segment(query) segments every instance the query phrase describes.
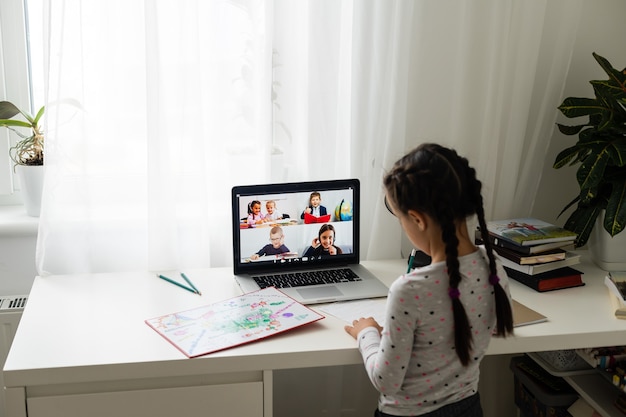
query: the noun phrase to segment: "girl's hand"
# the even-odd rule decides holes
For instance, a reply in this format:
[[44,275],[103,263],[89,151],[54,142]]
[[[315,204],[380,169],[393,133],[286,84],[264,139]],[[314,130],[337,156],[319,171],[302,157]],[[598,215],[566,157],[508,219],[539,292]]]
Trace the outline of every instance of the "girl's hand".
[[329,255],[336,255],[337,253],[337,251],[335,247],[334,246],[330,246],[329,249]]
[[362,318],[353,321],[352,326],[347,325],[344,327],[345,331],[349,334],[355,339],[357,338],[359,332],[364,329],[368,327],[372,327],[376,328],[380,335],[382,331],[382,327],[371,317],[366,318]]
[[319,238],[318,237],[314,237],[316,238],[313,238],[311,245],[313,248],[317,248],[320,244]]

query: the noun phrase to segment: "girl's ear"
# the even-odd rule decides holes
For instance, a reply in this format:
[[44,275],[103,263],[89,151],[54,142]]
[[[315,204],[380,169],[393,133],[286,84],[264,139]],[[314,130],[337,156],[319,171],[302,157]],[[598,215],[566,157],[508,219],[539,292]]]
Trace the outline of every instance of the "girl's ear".
[[428,218],[423,213],[413,210],[408,210],[407,214],[412,222],[416,224],[416,225],[420,231],[424,231],[428,225]]

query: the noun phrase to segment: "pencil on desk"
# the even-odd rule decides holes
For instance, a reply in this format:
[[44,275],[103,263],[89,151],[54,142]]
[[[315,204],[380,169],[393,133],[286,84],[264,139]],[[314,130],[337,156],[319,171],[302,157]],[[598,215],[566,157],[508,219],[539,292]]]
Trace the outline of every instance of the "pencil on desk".
[[180,274],[185,280],[195,291],[198,295],[202,295],[201,293],[195,286],[188,278],[185,273],[183,273],[181,272]]
[[193,293],[194,293],[198,294],[199,293],[195,290],[179,283],[165,276],[158,274],[157,275],[158,277],[164,280],[177,286]]

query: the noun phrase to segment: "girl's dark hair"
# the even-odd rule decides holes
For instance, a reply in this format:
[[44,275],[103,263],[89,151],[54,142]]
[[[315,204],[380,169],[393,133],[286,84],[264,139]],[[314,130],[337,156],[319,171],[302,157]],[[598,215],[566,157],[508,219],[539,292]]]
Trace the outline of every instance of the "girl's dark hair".
[[318,238],[321,239],[321,236],[324,232],[329,230],[333,232],[333,240],[334,240],[336,236],[336,232],[334,226],[330,224],[326,223],[321,226],[318,232]]
[[253,213],[252,208],[255,204],[261,205],[261,202],[258,200],[252,200],[248,205],[247,210],[249,215]]
[[498,335],[513,334],[513,315],[508,296],[498,281],[495,257],[488,238],[481,191],[482,183],[476,178],[476,172],[469,164],[468,160],[458,155],[455,151],[436,144],[427,143],[419,146],[396,162],[392,170],[385,175],[383,182],[388,196],[398,210],[403,213],[413,210],[426,214],[435,220],[440,225],[446,253],[446,262],[449,278],[449,292],[452,303],[455,325],[455,350],[463,365],[469,364],[472,342],[472,333],[466,312],[459,298],[458,287],[461,279],[458,257],[458,239],[456,235],[456,221],[464,220],[473,215],[477,216],[482,236],[488,257],[490,273],[489,281],[494,287],[497,321],[496,330]]

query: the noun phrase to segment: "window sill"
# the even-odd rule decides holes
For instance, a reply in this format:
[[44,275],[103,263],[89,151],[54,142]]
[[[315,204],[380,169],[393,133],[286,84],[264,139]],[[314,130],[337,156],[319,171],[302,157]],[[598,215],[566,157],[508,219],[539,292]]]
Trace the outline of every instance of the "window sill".
[[5,206],[0,206],[0,236],[4,237],[19,236],[36,236],[38,232],[39,218],[28,216],[23,205],[9,205]]

